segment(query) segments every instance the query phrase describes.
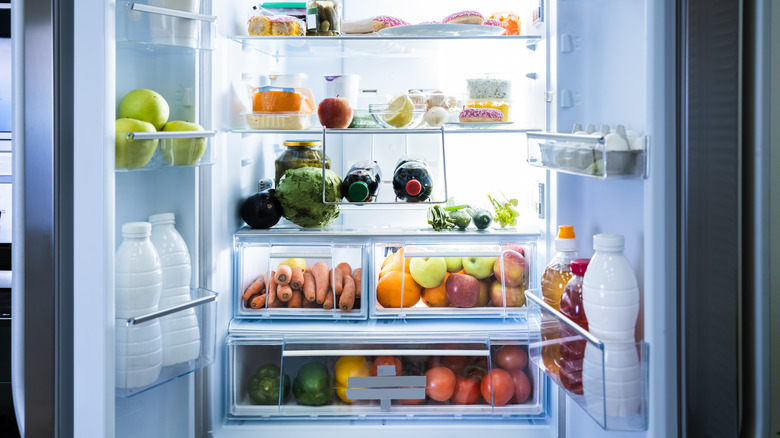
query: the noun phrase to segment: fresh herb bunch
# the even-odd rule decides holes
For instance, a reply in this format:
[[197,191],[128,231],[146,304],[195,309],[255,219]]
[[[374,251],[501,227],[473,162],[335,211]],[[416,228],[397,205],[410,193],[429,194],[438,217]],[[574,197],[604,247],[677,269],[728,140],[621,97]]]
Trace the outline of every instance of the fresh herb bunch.
[[488,197],[495,210],[495,217],[502,229],[503,228],[509,225],[514,226],[516,225],[519,214],[515,208],[518,204],[518,200],[514,198],[508,199],[501,193],[504,202],[499,201],[490,195]]
[[434,205],[429,208],[427,214],[428,222],[432,227],[435,231],[439,231],[449,229],[453,229],[458,228],[454,222],[449,216],[443,207],[438,205]]

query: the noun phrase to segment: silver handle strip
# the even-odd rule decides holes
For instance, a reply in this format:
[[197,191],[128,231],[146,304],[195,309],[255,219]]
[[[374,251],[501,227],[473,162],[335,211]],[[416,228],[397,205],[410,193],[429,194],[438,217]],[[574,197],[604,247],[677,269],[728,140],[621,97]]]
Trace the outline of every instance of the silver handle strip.
[[9,3],[3,3],[1,4],[0,5],[0,10],[5,9],[11,10],[11,4]]
[[148,5],[135,3],[130,3],[129,6],[131,10],[170,16],[187,19],[209,22],[213,22],[216,21],[216,16],[207,15],[177,10]]
[[137,140],[160,139],[208,138],[216,136],[216,131],[172,131],[170,132],[128,132],[126,136],[127,140]]
[[595,346],[602,350],[604,346],[603,342],[569,319],[561,314],[548,304],[541,298],[528,291],[525,292],[526,297],[544,309],[579,335]]
[[346,388],[346,397],[351,400],[374,400],[409,399],[425,399],[425,387],[415,387],[413,388],[380,388],[376,389],[358,388]]
[[397,355],[412,356],[428,356],[437,355],[460,356],[489,356],[489,350],[469,350],[447,349],[343,349],[315,350],[310,349],[306,350],[285,350],[282,357],[294,357],[311,356],[315,357],[328,356],[355,356],[357,355],[364,356]]
[[217,300],[217,294],[196,299],[184,304],[149,314],[127,319],[127,326],[140,324],[165,316],[190,308],[191,308],[210,302]]
[[386,388],[409,387],[426,387],[426,376],[393,376],[374,376],[366,377],[360,376],[348,377],[347,386],[349,388]]
[[272,252],[268,258],[274,259],[279,258],[299,258],[322,259],[329,259],[333,258],[332,253],[306,253],[302,252],[298,253],[290,252],[284,252],[274,253]]
[[568,141],[575,141],[580,142],[604,144],[604,136],[582,135],[559,133],[533,132],[527,132],[526,134],[529,139],[555,140]]
[[403,257],[408,258],[433,257],[497,257],[501,255],[501,252],[489,251],[478,251],[474,252],[466,251],[457,252],[451,251],[428,251],[424,252],[405,252]]

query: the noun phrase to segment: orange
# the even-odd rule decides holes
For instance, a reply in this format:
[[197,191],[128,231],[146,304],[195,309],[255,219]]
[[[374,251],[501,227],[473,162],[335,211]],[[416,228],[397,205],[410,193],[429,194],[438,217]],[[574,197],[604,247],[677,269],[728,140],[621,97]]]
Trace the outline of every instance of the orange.
[[447,278],[451,273],[446,273],[444,281],[438,286],[431,288],[423,288],[421,291],[421,298],[426,305],[430,307],[446,307],[450,305],[445,286]]
[[381,267],[383,268],[390,263],[391,263],[395,256],[395,253],[391,253],[387,255],[384,260]]
[[411,258],[406,258],[404,261],[403,254],[403,248],[400,248],[395,254],[395,256],[393,262],[396,266],[401,267],[403,262],[404,270],[407,273],[409,273],[409,268],[411,260]]
[[398,270],[392,270],[381,277],[376,286],[377,296],[377,302],[386,308],[412,307],[420,300],[421,288],[413,279],[410,274],[402,272]]

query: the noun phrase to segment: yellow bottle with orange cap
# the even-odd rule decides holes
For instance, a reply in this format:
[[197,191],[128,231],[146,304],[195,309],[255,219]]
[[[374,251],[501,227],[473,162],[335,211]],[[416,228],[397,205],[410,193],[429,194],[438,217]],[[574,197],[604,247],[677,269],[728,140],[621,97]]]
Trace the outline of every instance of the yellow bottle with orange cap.
[[[572,275],[571,263],[577,256],[577,246],[573,226],[567,225],[561,225],[555,243],[556,254],[546,268],[541,279],[541,288],[544,301],[555,309],[559,310],[561,296],[565,287]],[[554,342],[544,346],[542,350],[542,356],[546,368],[553,373],[558,373],[560,361],[560,352],[559,343]],[[560,337],[559,332],[559,323],[553,318],[546,318],[542,322],[542,339],[547,340],[556,340]]]

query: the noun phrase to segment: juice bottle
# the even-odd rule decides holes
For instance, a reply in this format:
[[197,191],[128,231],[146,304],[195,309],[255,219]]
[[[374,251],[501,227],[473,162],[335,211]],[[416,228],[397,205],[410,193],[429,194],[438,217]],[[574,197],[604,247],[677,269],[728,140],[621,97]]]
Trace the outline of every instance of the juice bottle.
[[[559,311],[560,299],[564,289],[571,277],[571,262],[577,255],[577,246],[573,226],[567,225],[561,225],[555,243],[556,254],[546,268],[541,279],[541,287],[544,301],[555,309]],[[558,344],[552,343],[544,346],[542,352],[543,361],[545,366],[550,372],[558,374],[560,358],[560,349]],[[542,339],[547,340],[560,339],[559,323],[551,316],[542,321]]]
[[[584,329],[588,331],[588,323],[582,300],[583,278],[590,259],[574,259],[571,265],[573,275],[565,287],[560,302],[560,312]],[[587,341],[580,339],[569,341],[565,341],[560,344],[561,359],[559,376],[562,384],[566,389],[576,394],[582,394],[582,371],[584,354]],[[560,330],[561,338],[577,336],[575,331],[567,327],[561,326]]]
[[419,202],[427,200],[430,196],[433,190],[433,181],[430,168],[424,160],[409,158],[405,157],[400,160],[395,169],[393,177],[393,188],[397,199],[402,201],[413,202]]
[[351,166],[342,183],[342,194],[349,202],[372,202],[376,197],[380,187],[382,176],[381,170],[376,161],[359,161]]

